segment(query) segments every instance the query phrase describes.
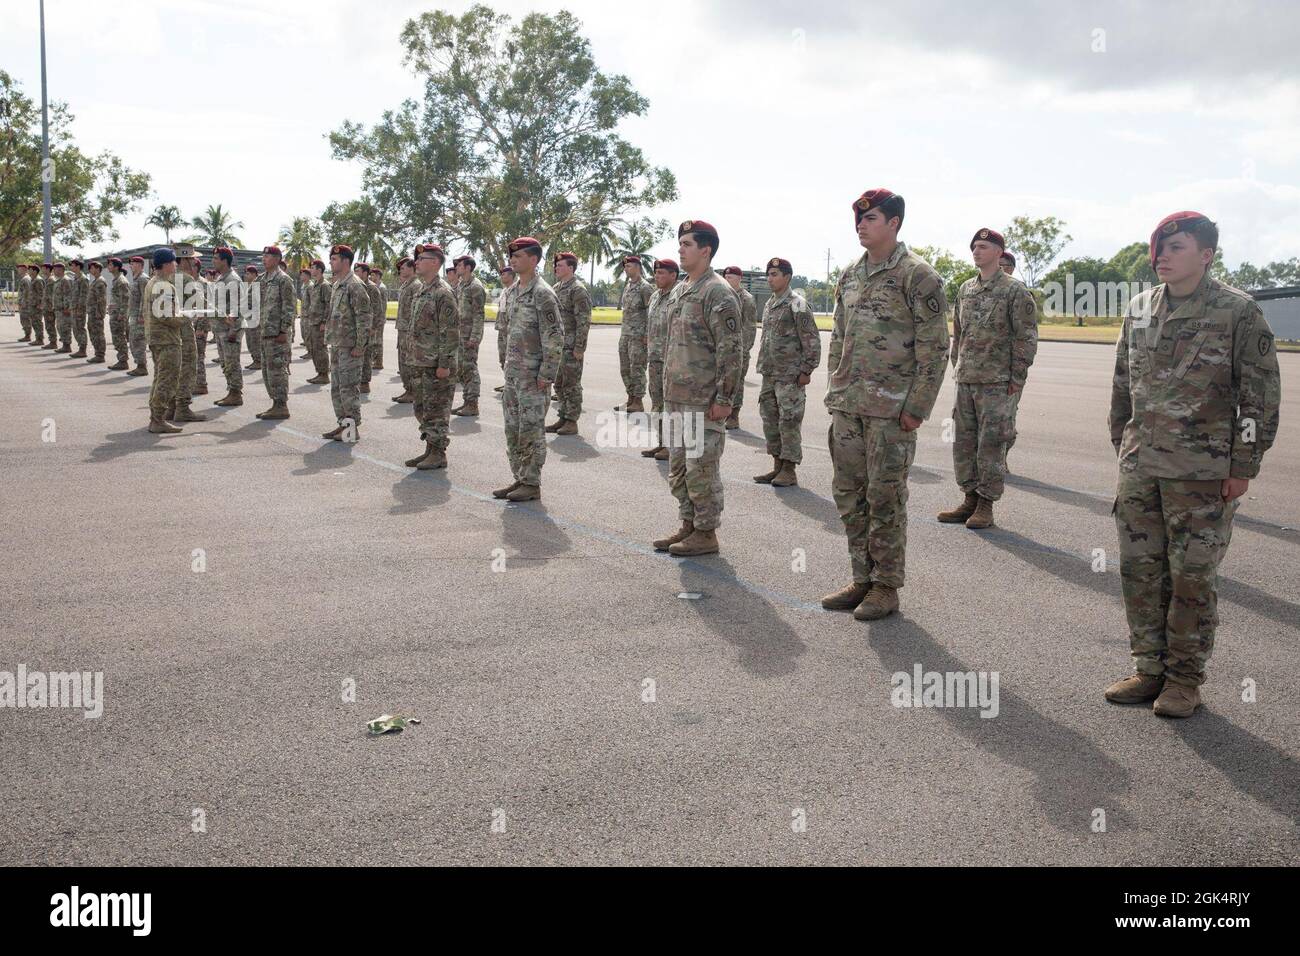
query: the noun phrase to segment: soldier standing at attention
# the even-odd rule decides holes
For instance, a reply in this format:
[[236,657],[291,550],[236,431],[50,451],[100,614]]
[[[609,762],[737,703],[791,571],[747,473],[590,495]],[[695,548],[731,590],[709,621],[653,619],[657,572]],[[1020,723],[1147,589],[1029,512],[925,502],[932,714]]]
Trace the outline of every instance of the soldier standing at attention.
[[310,266],[305,266],[299,270],[299,280],[296,298],[299,323],[300,346],[305,357],[310,358],[312,337],[310,315],[311,303],[313,296],[313,278]]
[[325,276],[326,266],[322,260],[316,259],[311,262],[309,272],[311,279],[310,293],[304,303],[304,315],[308,336],[309,352],[316,374],[306,381],[310,384],[330,384],[328,351],[324,343],[324,329],[328,322],[331,287]]
[[216,265],[216,277],[213,281],[213,303],[217,314],[211,321],[217,342],[228,393],[214,404],[224,407],[235,407],[243,405],[242,392],[243,378],[240,360],[240,336],[244,306],[242,299],[243,285],[237,272],[233,270],[233,249],[224,246],[214,249],[214,261]]
[[474,274],[477,260],[467,255],[455,260],[454,268],[457,278],[457,302],[460,325],[461,351],[459,373],[463,402],[461,406],[452,410],[455,415],[471,417],[479,414],[479,401],[481,382],[478,366],[478,355],[484,329],[486,296],[486,290],[482,283]]
[[1015,431],[1016,406],[1037,350],[1037,322],[1035,301],[1027,288],[1000,269],[999,258],[1005,244],[1002,234],[984,227],[977,231],[971,242],[972,259],[979,272],[961,285],[954,308],[951,362],[956,368],[956,390],[953,418],[955,425],[953,456],[956,481],[966,497],[960,505],[937,516],[942,523],[964,523],[970,529],[984,529],[994,525],[993,505],[1003,494],[1007,443]]
[[59,281],[54,272],[54,263],[43,263],[42,268],[44,273],[43,292],[42,300],[47,342],[44,349],[57,350],[58,346],[57,326],[58,322],[55,306],[56,292]]
[[42,265],[38,264],[31,264],[29,271],[32,281],[32,297],[31,304],[33,320],[33,337],[32,344],[44,348],[45,330],[44,319],[45,313],[46,277],[41,274]]
[[648,305],[647,340],[647,359],[648,387],[651,400],[651,426],[656,436],[656,447],[642,450],[641,456],[667,462],[670,453],[664,442],[663,424],[664,398],[663,372],[667,330],[667,317],[673,292],[678,286],[679,268],[677,262],[671,259],[660,259],[655,261],[653,271],[655,290]]
[[897,239],[905,213],[904,198],[880,187],[866,192],[853,203],[856,230],[865,254],[843,272],[836,286],[833,333],[829,344],[827,405],[832,417],[830,444],[833,469],[833,495],[846,531],[853,574],[853,583],[821,600],[826,609],[853,611],[856,620],[875,620],[896,612],[905,571],[907,478],[916,451],[916,431],[933,410],[946,368],[949,341],[943,285],[934,269]]
[[30,313],[32,289],[32,281],[28,273],[27,264],[21,263],[16,266],[18,278],[18,310],[20,322],[23,330],[23,336],[19,338],[18,342],[31,342],[31,326]]
[[737,266],[729,266],[724,269],[722,274],[737,297],[740,310],[742,336],[742,367],[735,396],[732,405],[732,412],[725,425],[728,430],[739,428],[739,413],[743,402],[745,379],[749,369],[751,353],[756,335],[756,325],[757,315],[756,302],[752,294],[743,287],[743,270]]
[[372,354],[372,370],[383,370],[384,349],[383,344],[387,317],[387,287],[382,280],[383,270],[378,267],[372,267],[369,276],[369,282],[372,288],[372,295],[376,302],[376,323],[373,329],[370,346]]
[[624,260],[625,284],[620,301],[622,314],[619,346],[620,371],[628,396],[625,405],[615,407],[615,411],[644,412],[643,398],[646,386],[648,305],[654,289],[642,276],[642,263],[639,257],[627,256]]
[[68,280],[71,286],[71,306],[70,331],[77,344],[77,351],[70,354],[70,358],[87,357],[87,312],[89,303],[90,281],[84,270],[85,265],[82,259],[72,259],[70,265],[72,270]]
[[108,282],[102,275],[102,264],[93,260],[88,267],[90,271],[90,281],[87,310],[87,329],[89,341],[95,353],[87,359],[87,364],[105,363],[106,346],[104,322],[108,306]]
[[411,311],[415,297],[419,294],[422,285],[416,275],[415,261],[409,257],[403,255],[396,264],[399,281],[398,305],[396,318],[398,369],[403,391],[392,399],[393,403],[408,404],[414,401],[414,384],[410,367],[408,353],[411,322]]
[[534,237],[520,237],[508,244],[510,263],[518,278],[503,298],[508,334],[505,369],[506,381],[503,396],[507,453],[514,480],[510,485],[493,491],[493,496],[513,501],[535,500],[541,496],[540,477],[547,451],[544,430],[549,390],[556,378],[563,357],[564,335],[555,293],[537,272],[542,254],[541,244]]
[[152,255],[153,271],[142,292],[142,311],[147,342],[153,358],[154,374],[149,397],[150,419],[148,431],[155,434],[178,434],[182,429],[169,423],[167,416],[175,408],[181,373],[181,355],[184,321],[180,314],[182,306],[181,292],[175,282],[177,256],[170,248],[159,248]]
[[124,275],[122,259],[112,256],[108,259],[109,277],[109,331],[118,361],[113,365],[108,366],[109,370],[120,371],[129,369],[129,325],[130,283]]
[[788,260],[777,257],[767,263],[767,280],[773,295],[765,304],[757,368],[762,378],[759,407],[768,453],[773,456],[774,470],[754,477],[755,482],[784,487],[797,484],[796,467],[802,460],[801,430],[806,407],[806,389],[813,371],[820,362],[820,335],[811,310],[801,294],[790,289],[792,266]]
[[373,351],[369,343],[374,334],[376,297],[372,294],[372,287],[369,282],[370,267],[367,263],[359,262],[353,267],[353,273],[362,284],[362,288],[366,292],[368,305],[367,313],[369,317],[370,327],[367,338],[367,347],[363,362],[361,383],[359,389],[362,394],[369,392],[373,373]]
[[70,279],[65,273],[65,265],[61,262],[54,262],[53,267],[53,308],[56,315],[56,327],[57,339],[60,343],[55,353],[71,353],[72,307],[76,293],[76,289]]
[[544,430],[559,435],[574,435],[578,433],[577,422],[582,410],[582,389],[583,359],[587,345],[591,320],[592,305],[590,295],[584,283],[575,275],[579,259],[573,252],[561,252],[553,257],[553,267],[557,281],[554,289],[560,313],[564,336],[564,350],[556,389],[559,396],[556,421]]
[[1161,283],[1129,302],[1117,348],[1109,423],[1120,466],[1115,512],[1121,559],[1121,578],[1136,674],[1109,685],[1104,696],[1114,703],[1139,703],[1155,698],[1154,713],[1170,717],[1188,717],[1197,709],[1217,626],[1217,570],[1230,542],[1233,516],[1276,436],[1279,420],[1280,374],[1273,334],[1257,303],[1248,294],[1214,280],[1209,274],[1219,239],[1217,225],[1198,212],[1182,211],[1164,217],[1150,236],[1150,261]]
[[193,422],[206,420],[205,416],[193,412],[191,405],[196,376],[197,355],[194,310],[204,308],[203,294],[197,283],[193,247],[185,243],[177,243],[172,247],[178,263],[173,279],[178,293],[177,314],[182,320],[179,384],[175,394],[175,405],[165,416],[167,420],[175,422]]
[[244,268],[244,282],[249,285],[250,300],[253,306],[253,314],[250,322],[245,329],[245,344],[250,354],[251,361],[249,366],[243,368],[247,371],[257,371],[262,369],[262,350],[260,328],[260,303],[253,290],[261,285],[254,287],[253,283],[259,283],[259,274],[255,265],[250,264]]
[[[195,353],[194,382],[191,395],[204,395],[208,394],[206,364],[206,346],[212,322],[211,316],[204,315],[193,318]],[[187,303],[187,308],[200,308],[206,311],[212,307],[212,288],[204,274],[201,257],[196,250],[187,262],[180,265],[188,266],[187,273],[189,277],[190,299]]]
[[128,262],[131,275],[128,308],[129,347],[136,365],[126,374],[134,376],[143,376],[148,374],[147,356],[147,339],[143,296],[146,280],[143,274],[144,261],[142,257],[137,255],[130,258]]
[[410,331],[407,338],[408,360],[415,390],[415,411],[421,438],[425,443],[424,451],[404,463],[420,470],[435,470],[447,467],[446,451],[449,441],[448,429],[451,405],[458,377],[457,370],[461,349],[461,329],[455,299],[449,286],[438,278],[445,261],[445,254],[439,244],[429,243],[416,247],[416,267],[422,283],[411,307]]
[[358,440],[361,417],[359,396],[372,319],[369,292],[353,268],[354,251],[346,244],[336,244],[331,248],[329,261],[333,278],[326,341],[330,349],[331,398],[339,427],[321,436],[327,439],[342,441]]
[[679,505],[680,529],[674,534],[652,542],[655,549],[683,557],[715,553],[720,549],[716,534],[724,504],[720,462],[725,445],[725,421],[729,417],[740,367],[741,334],[738,299],[728,285],[711,267],[720,242],[716,228],[703,220],[686,220],[678,228],[680,262],[687,275],[686,284],[672,297],[666,320],[664,387],[670,488]]
[[265,420],[289,419],[290,415],[287,404],[289,367],[296,298],[292,280],[281,267],[282,255],[280,248],[274,245],[263,248],[264,272],[260,280],[260,324],[263,379],[272,404],[268,410],[257,414],[257,418]]
[[[499,364],[503,371],[506,363],[507,327],[504,316],[503,305],[507,292],[515,283],[516,277],[512,268],[507,263],[499,272],[502,283],[502,289],[497,298],[497,315],[495,321],[498,342]],[[498,392],[503,392],[504,384],[494,388]]]

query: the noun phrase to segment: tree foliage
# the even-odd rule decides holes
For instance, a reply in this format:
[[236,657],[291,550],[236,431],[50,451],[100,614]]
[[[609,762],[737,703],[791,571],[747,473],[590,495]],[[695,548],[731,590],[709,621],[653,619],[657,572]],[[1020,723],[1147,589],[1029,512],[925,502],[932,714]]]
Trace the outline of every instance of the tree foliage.
[[1072,238],[1065,230],[1066,223],[1052,216],[1034,220],[1024,215],[1013,218],[1010,226],[1004,233],[1008,249],[1015,254],[1018,266],[1030,287],[1037,286],[1041,277]]

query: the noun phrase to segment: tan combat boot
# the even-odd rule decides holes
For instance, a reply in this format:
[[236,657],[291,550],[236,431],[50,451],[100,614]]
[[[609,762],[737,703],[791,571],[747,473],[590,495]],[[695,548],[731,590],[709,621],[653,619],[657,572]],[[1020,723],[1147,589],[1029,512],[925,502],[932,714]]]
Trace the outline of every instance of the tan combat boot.
[[1135,674],[1113,683],[1104,690],[1104,697],[1111,702],[1121,704],[1130,704],[1146,702],[1158,697],[1164,685],[1164,678],[1160,676],[1141,674]]
[[243,405],[242,392],[238,391],[229,391],[225,397],[215,402],[214,405],[225,407],[237,407]]
[[160,418],[151,418],[148,428],[148,432],[156,434],[170,434],[181,433],[183,429],[173,425],[166,421]]
[[414,466],[419,470],[437,470],[447,467],[447,459],[444,451],[435,449],[431,445],[429,453]]
[[671,546],[688,538],[694,531],[693,523],[688,521],[684,521],[680,529],[674,534],[664,538],[658,539],[653,542],[653,546],[656,551],[669,551]]
[[414,403],[414,396],[408,389],[400,395],[394,398],[393,402],[400,404],[410,404]]
[[869,621],[881,619],[899,610],[898,590],[875,581],[866,597],[853,612],[854,619],[861,621]]
[[332,440],[341,440],[344,429],[342,425],[328,432],[322,433],[322,438]]
[[967,492],[962,504],[953,509],[938,513],[937,520],[942,523],[965,523],[975,511],[979,502],[979,496],[973,492]]
[[739,428],[739,409],[734,409],[725,421],[725,430],[733,430]]
[[370,387],[370,383],[364,382],[360,384],[359,389],[360,392],[366,394],[370,393],[371,389]]
[[144,376],[148,374],[147,365],[141,364],[127,372],[128,375],[133,376]]
[[782,460],[780,469],[770,482],[775,487],[787,487],[797,485],[797,479],[794,462],[787,460]]
[[867,595],[871,587],[870,582],[861,584],[855,582],[850,584],[838,591],[824,596],[821,600],[822,607],[829,610],[854,611]]
[[506,500],[513,502],[519,502],[539,499],[541,496],[540,486],[528,484],[520,482],[517,487],[506,495]]
[[1156,700],[1153,709],[1154,713],[1161,716],[1177,718],[1189,718],[1201,703],[1198,687],[1166,681],[1162,690]]
[[207,421],[206,416],[193,412],[189,406],[178,407],[176,413],[170,417],[170,421],[191,422]]
[[656,458],[659,451],[665,447],[660,445],[653,448],[642,450],[640,453],[642,457],[651,458]]
[[965,524],[968,529],[980,530],[988,528],[994,525],[993,510],[993,501],[982,497],[978,497],[978,502],[975,510],[967,520]]
[[121,371],[130,369],[128,363],[123,359],[119,359],[116,363],[110,366],[107,366],[107,370],[114,371]]
[[307,384],[321,385],[330,383],[330,379],[328,373],[320,373],[306,380]]
[[576,420],[564,419],[555,433],[559,436],[568,436],[578,434],[578,430]]
[[655,452],[654,457],[656,461],[668,461],[670,456],[669,450],[665,447],[661,447]]
[[480,414],[477,400],[472,401],[467,401],[457,409],[453,409],[453,414],[463,417],[475,417]]
[[208,394],[208,387],[204,384],[199,384],[194,387],[191,392],[192,396],[204,395]]
[[669,553],[678,556],[696,556],[716,553],[720,550],[715,530],[705,530],[695,529],[689,536],[682,540],[669,546]]
[[780,473],[783,463],[781,459],[773,456],[773,467],[771,471],[758,475],[754,475],[753,480],[757,483],[770,484],[776,476]]
[[84,358],[87,356],[87,352],[85,348],[81,347],[76,351],[71,353],[69,357],[72,358]]
[[522,483],[516,480],[506,487],[494,490],[490,493],[496,498],[501,499],[506,499],[509,494],[519,488]]
[[561,417],[554,422],[544,427],[544,433],[556,433],[563,424],[565,420]]
[[275,402],[270,409],[260,415],[263,420],[281,420],[290,418],[290,413],[285,402]]
[[409,459],[404,462],[405,467],[415,467],[431,453],[433,449],[432,443],[426,440],[424,450],[420,453]]

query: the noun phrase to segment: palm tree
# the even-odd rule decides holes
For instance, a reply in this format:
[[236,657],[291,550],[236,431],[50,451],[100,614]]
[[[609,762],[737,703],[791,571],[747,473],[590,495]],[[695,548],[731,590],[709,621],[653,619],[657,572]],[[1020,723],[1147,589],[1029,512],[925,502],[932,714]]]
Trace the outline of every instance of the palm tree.
[[171,229],[177,228],[186,222],[177,206],[171,205],[159,205],[144,224],[155,226],[164,230],[166,244],[171,245],[170,234]]
[[652,260],[650,250],[667,229],[667,221],[644,217],[627,225],[622,235],[616,237],[616,246],[609,251],[615,277],[621,276],[624,258],[634,256],[640,259],[645,273],[652,271]]
[[290,224],[281,228],[277,240],[284,253],[286,265],[291,271],[307,267],[318,255],[318,251],[327,244],[322,224],[313,217],[294,217]]
[[210,205],[202,215],[194,218],[191,222],[192,227],[199,230],[199,244],[211,247],[225,246],[235,249],[243,247],[242,240],[233,234],[233,230],[245,228],[243,222],[231,222],[229,215],[220,204],[214,206]]
[[590,283],[594,285],[594,270],[597,263],[607,263],[613,255],[614,244],[619,241],[619,236],[614,228],[614,224],[627,225],[620,220],[596,219],[585,228],[578,231],[572,242],[572,249],[580,258],[590,262]]

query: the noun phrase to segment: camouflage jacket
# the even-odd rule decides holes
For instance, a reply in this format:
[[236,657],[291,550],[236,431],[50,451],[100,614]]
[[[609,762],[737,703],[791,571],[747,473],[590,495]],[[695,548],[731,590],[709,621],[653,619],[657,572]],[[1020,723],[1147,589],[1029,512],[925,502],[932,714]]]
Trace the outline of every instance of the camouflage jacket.
[[60,316],[71,315],[74,292],[73,284],[70,277],[65,274],[64,278],[54,280],[52,284],[52,292],[51,297],[52,307],[56,314]]
[[568,279],[556,283],[553,290],[557,298],[563,330],[564,348],[570,351],[586,351],[591,323],[592,307],[591,299],[586,285],[574,274]]
[[296,295],[292,280],[287,274],[277,268],[259,276],[259,297],[260,333],[264,339],[274,338],[284,333],[292,338],[296,306]]
[[667,330],[667,317],[673,295],[682,287],[679,282],[665,291],[656,288],[651,297],[648,309],[647,342],[647,350],[648,362],[662,364],[664,360]]
[[735,291],[738,301],[741,331],[743,336],[742,347],[752,347],[757,329],[757,307],[755,297],[746,289],[742,287]]
[[228,337],[241,326],[240,310],[244,285],[237,272],[232,268],[223,275],[219,274],[212,284],[212,304],[218,313],[218,317],[213,319],[211,323],[213,328],[223,326]]
[[411,326],[407,339],[407,360],[409,365],[421,368],[448,369],[452,377],[457,373],[461,340],[458,313],[452,290],[447,283],[441,281],[420,287],[411,307]]
[[1037,313],[1033,296],[1023,284],[999,270],[987,282],[977,275],[965,281],[960,288],[954,308],[951,360],[956,367],[956,381],[960,384],[988,384],[1011,383],[1024,386],[1037,349]]
[[759,373],[776,382],[796,382],[800,374],[810,375],[820,362],[820,335],[812,312],[801,294],[788,288],[781,295],[772,297],[765,304],[762,325],[762,334],[756,368]]
[[527,382],[538,379],[555,382],[563,356],[564,336],[557,298],[552,288],[540,275],[536,275],[525,287],[519,279],[505,292],[502,308],[506,315],[507,331],[507,350],[505,372],[508,380]]
[[707,270],[699,279],[686,281],[670,300],[667,313],[664,355],[664,399],[669,402],[691,405],[730,404],[740,375],[742,343],[738,302],[729,285],[715,271]]
[[647,332],[648,318],[648,303],[656,287],[642,278],[635,281],[628,279],[621,294],[620,305],[622,312],[622,322],[621,335],[645,336]]
[[125,319],[129,315],[130,283],[124,273],[120,273],[110,280],[109,312],[112,317]]
[[409,332],[411,328],[411,311],[415,299],[422,290],[423,286],[420,280],[413,276],[401,285],[399,289],[397,313],[395,325],[399,332]]
[[144,326],[148,346],[181,346],[182,328],[186,321],[179,315],[182,304],[180,297],[183,293],[182,276],[178,271],[170,281],[159,274],[152,275],[146,282],[142,293]]
[[139,319],[143,318],[143,293],[148,280],[143,272],[138,276],[133,276],[129,279],[130,285],[130,296],[128,305],[129,311],[129,318]]
[[927,419],[933,408],[946,370],[949,341],[943,285],[934,269],[900,243],[885,262],[869,264],[866,252],[842,274],[836,286],[833,329],[828,351],[828,389],[825,401],[827,408],[860,417],[898,418],[903,411],[918,419]]
[[35,311],[42,314],[48,311],[49,306],[47,305],[45,293],[47,284],[44,277],[37,275],[32,280],[32,306]]
[[1257,477],[1262,458],[1275,439],[1279,422],[1280,374],[1273,334],[1258,305],[1248,294],[1214,280],[1206,275],[1191,296],[1171,312],[1164,283],[1133,298],[1127,307],[1117,350],[1109,424],[1122,469],[1153,477],[1187,480]]
[[109,287],[107,279],[102,275],[90,282],[87,303],[87,316],[92,319],[102,319],[106,315],[108,303],[108,295]]
[[71,286],[71,302],[70,307],[74,317],[83,316],[87,314],[91,284],[88,274],[84,272],[68,276]]
[[338,278],[332,283],[328,322],[326,330],[326,342],[328,346],[347,349],[364,348],[368,345],[372,322],[371,303],[366,285],[350,269],[345,275]]
[[33,281],[30,275],[24,274],[18,285],[18,304],[20,315],[24,315],[30,312],[33,306]]
[[379,326],[386,320],[386,305],[379,288],[376,284],[368,281],[364,283],[369,299],[372,325]]
[[467,346],[476,345],[482,341],[485,318],[486,290],[481,281],[476,276],[470,276],[468,281],[460,283],[455,291],[460,325],[460,335],[462,343]]

